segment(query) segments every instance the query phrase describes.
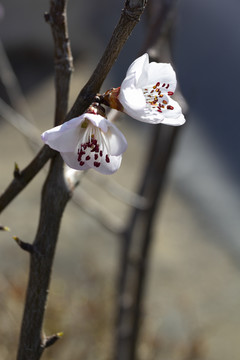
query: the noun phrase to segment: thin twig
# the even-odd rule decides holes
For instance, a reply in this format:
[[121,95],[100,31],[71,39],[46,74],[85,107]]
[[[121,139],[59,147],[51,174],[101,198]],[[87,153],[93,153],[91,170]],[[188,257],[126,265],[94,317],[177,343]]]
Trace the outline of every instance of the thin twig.
[[0,214],[4,210],[9,203],[24,189],[35,176],[43,167],[50,158],[56,156],[57,152],[51,149],[45,144],[36,156],[26,168],[20,172],[18,177],[14,177],[9,185],[0,197]]
[[22,92],[20,85],[12,67],[9,60],[3,45],[0,40],[0,79],[6,91],[12,107],[18,111],[27,118],[31,119],[33,118],[29,108],[26,100]]
[[34,125],[24,117],[21,115],[16,111],[0,98],[0,116],[9,123],[13,126],[31,143],[31,147],[34,147],[34,149],[38,148],[38,149],[42,146],[42,142],[40,136],[40,130]]

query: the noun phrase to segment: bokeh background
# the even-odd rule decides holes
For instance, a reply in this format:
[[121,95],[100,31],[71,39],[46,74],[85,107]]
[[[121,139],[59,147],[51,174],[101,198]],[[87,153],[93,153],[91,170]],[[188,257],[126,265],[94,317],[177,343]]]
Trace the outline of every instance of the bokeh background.
[[[182,93],[189,106],[187,121],[180,134],[170,168],[164,194],[154,227],[154,238],[145,304],[144,323],[139,350],[140,359],[186,360],[191,359],[224,360],[238,360],[240,356],[240,276],[239,267],[240,261],[239,220],[240,210],[239,187],[240,174],[239,111],[239,92],[238,88],[240,55],[239,45],[240,29],[239,17],[240,5],[238,0],[179,0],[175,15],[171,40],[172,58]],[[82,208],[72,202],[68,206],[64,217],[56,255],[45,325],[47,333],[64,331],[64,338],[44,353],[43,359],[110,358],[113,334],[115,285],[119,261],[119,237],[106,229]],[[54,105],[53,54],[51,32],[43,17],[50,4],[45,0],[40,2],[5,0],[0,3],[0,32],[1,40],[20,83],[37,127],[42,131],[52,126]],[[1,216],[1,223],[11,228],[11,233],[0,233],[0,358],[10,360],[15,356],[23,307],[28,268],[28,256],[17,248],[11,236],[16,235],[30,243],[34,237],[38,220],[40,193],[46,172],[42,172],[11,204]],[[123,7],[123,1],[96,1],[70,0],[68,6],[69,35],[71,40],[75,69],[72,80],[70,104],[72,103],[94,68],[109,39]],[[129,145],[120,171],[111,178],[133,191],[138,183],[149,140],[149,125],[139,123],[126,117],[121,117],[118,125],[126,135]],[[0,192],[4,191],[12,176],[15,161],[22,170],[34,156],[23,136],[1,117],[0,124],[0,159],[1,165]],[[129,65],[141,50],[147,31],[144,16],[130,38],[104,84],[104,89],[120,84]],[[106,205],[106,209],[119,223],[125,222],[130,210],[128,206],[114,198],[99,184],[101,177],[96,180],[83,177],[82,186],[87,195]],[[2,98],[6,97],[1,87]]]

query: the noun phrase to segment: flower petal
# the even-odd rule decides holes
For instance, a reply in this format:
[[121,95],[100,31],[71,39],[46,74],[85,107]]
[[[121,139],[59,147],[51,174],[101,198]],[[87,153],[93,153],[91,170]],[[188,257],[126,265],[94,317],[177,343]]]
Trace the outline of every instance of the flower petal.
[[163,117],[164,115],[164,120],[160,122],[163,124],[175,126],[179,126],[184,124],[186,120],[183,114],[182,115],[182,110],[180,106],[177,102],[170,98],[168,104],[174,108],[172,110],[164,109],[162,111]]
[[101,173],[106,175],[111,174],[117,171],[121,165],[122,157],[121,155],[117,156],[109,156],[109,162],[104,161],[106,155],[104,154],[102,159],[98,159],[98,161],[95,161],[93,156],[90,161],[89,160],[80,165],[78,158],[77,149],[75,152],[67,153],[68,152],[61,153],[61,155],[66,164],[70,167],[77,170],[87,170],[92,168],[93,169]]
[[63,159],[68,166],[73,169],[80,170],[88,170],[90,167],[87,162],[83,165],[81,167],[78,161],[78,157],[77,150],[74,152],[62,152],[60,153]]
[[134,113],[139,111],[139,112],[143,111],[146,105],[146,102],[142,89],[135,86],[135,78],[134,74],[130,74],[126,79],[125,78],[121,86],[119,96],[119,100],[123,107],[125,112],[131,116],[134,117]]
[[127,147],[127,141],[125,137],[122,133],[115,125],[108,121],[108,132],[102,136],[106,136],[109,146],[110,151],[110,155],[114,156],[118,156],[126,151]]
[[94,126],[99,128],[104,132],[106,132],[108,128],[108,123],[109,121],[107,119],[100,115],[99,114],[85,113],[85,118],[89,120]]
[[154,86],[157,82],[160,82],[161,91],[165,91],[167,92],[169,91],[174,92],[176,88],[176,84],[177,82],[175,73],[171,65],[167,63],[162,63],[150,62],[147,69],[141,76],[137,84],[137,87],[141,87],[141,88]]
[[126,74],[126,78],[134,74],[135,81],[138,82],[139,78],[145,70],[149,64],[149,58],[147,53],[145,53],[145,54],[136,59],[129,67]]
[[[43,141],[53,149],[62,152],[69,152],[73,151],[76,147],[79,140],[81,128],[80,127],[81,124],[84,120],[84,115],[72,119],[68,121],[63,124],[48,130],[44,132],[41,136]],[[79,132],[78,128],[79,127]]]

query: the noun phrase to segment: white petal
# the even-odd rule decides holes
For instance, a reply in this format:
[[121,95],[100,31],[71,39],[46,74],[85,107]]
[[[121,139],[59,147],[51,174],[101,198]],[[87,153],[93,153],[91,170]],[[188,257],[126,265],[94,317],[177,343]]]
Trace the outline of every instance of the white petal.
[[149,63],[149,58],[147,53],[145,53],[145,54],[135,60],[129,67],[127,71],[126,76],[127,77],[133,74],[134,74],[135,80],[137,83],[139,78],[140,77],[147,67]]
[[160,63],[152,62],[148,65],[147,72],[147,73],[144,72],[139,79],[138,84],[137,82],[137,87],[141,87],[141,88],[153,86],[158,82],[160,82],[160,87],[162,91],[166,88],[162,88],[162,84],[168,85],[166,92],[170,91],[174,92],[176,88],[176,77],[175,72],[170,64],[166,63]]
[[98,114],[96,114],[86,113],[85,116],[86,119],[90,120],[91,123],[95,126],[99,128],[103,131],[106,132],[108,127],[108,120],[102,116]]
[[125,152],[127,148],[127,143],[126,139],[120,130],[113,124],[109,122],[109,129],[106,135],[105,136],[107,137],[109,145],[110,151],[110,155],[117,156]]
[[101,160],[99,165],[98,167],[94,165],[95,159],[94,161],[93,155],[91,159],[92,160],[87,161],[82,165],[77,161],[78,157],[77,150],[76,152],[68,153],[61,153],[61,155],[66,164],[70,167],[77,170],[87,170],[91,168],[101,173],[106,175],[111,174],[117,171],[121,165],[122,157],[121,155],[117,156],[109,156],[109,162],[108,164],[105,160],[104,162],[105,157],[105,153],[102,158],[97,160]]
[[[84,119],[82,114],[80,117],[74,118],[67,122],[63,124],[48,130],[44,132],[41,136],[43,141],[53,149],[62,152],[69,152],[73,151],[76,147],[79,140],[80,134],[80,130],[81,130],[80,126]],[[79,126],[79,131],[78,129]]]
[[119,169],[121,165],[122,157],[121,155],[117,156],[110,156],[110,161],[109,163],[103,162],[101,162],[101,164],[98,168],[94,167],[92,167],[92,168],[101,173],[107,175],[113,174],[115,172]]
[[175,108],[172,110],[167,110],[169,109],[163,110],[163,112],[162,113],[164,117],[164,119],[162,122],[163,124],[175,126],[179,126],[184,124],[186,120],[185,119],[184,115],[182,114],[182,110],[180,106],[177,102],[170,98],[169,99],[169,103],[167,103]]
[[131,75],[127,77],[123,82],[121,86],[119,96],[119,100],[123,107],[125,112],[134,118],[133,114],[136,112],[143,111],[146,105],[146,102],[142,89],[138,88],[136,88],[135,83],[135,79],[134,74]]

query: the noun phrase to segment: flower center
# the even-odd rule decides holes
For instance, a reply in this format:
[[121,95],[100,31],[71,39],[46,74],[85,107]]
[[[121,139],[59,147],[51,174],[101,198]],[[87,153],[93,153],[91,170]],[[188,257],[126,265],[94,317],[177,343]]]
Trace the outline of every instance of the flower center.
[[158,82],[153,86],[148,88],[144,88],[143,91],[146,101],[148,110],[152,111],[153,110],[162,113],[164,109],[165,110],[172,110],[175,108],[167,103],[169,103],[169,96],[173,95],[173,91],[167,91],[168,87],[169,89],[169,84],[163,83],[160,87],[160,82]]
[[101,163],[105,161],[106,163],[110,163],[110,156],[108,152],[109,146],[108,146],[106,137],[103,135],[101,130],[93,125],[85,120],[82,124],[82,128],[86,129],[85,133],[79,144],[77,155],[78,153],[78,161],[80,166],[82,166],[86,163],[91,162],[95,168],[100,167]]

